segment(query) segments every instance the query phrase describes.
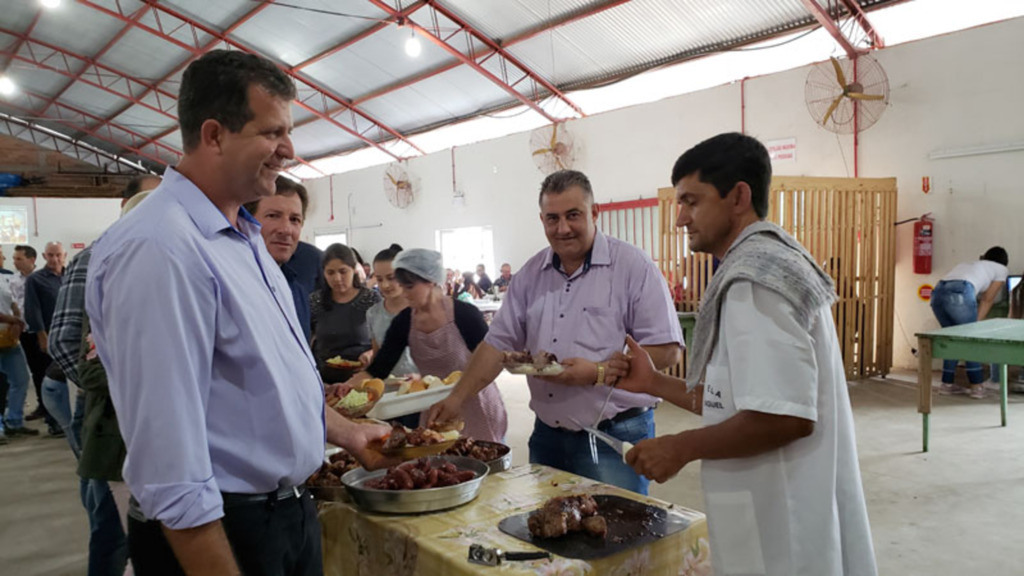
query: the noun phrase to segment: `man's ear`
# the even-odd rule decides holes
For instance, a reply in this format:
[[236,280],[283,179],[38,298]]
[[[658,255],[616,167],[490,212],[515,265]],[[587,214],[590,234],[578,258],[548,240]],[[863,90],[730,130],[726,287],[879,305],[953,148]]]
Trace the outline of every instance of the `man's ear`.
[[214,149],[220,152],[223,139],[227,129],[218,121],[213,119],[208,119],[203,122],[200,131],[200,146],[203,147]]
[[749,185],[743,181],[738,181],[734,187],[733,191],[735,194],[733,201],[737,212],[742,213],[753,210],[752,199],[752,191]]

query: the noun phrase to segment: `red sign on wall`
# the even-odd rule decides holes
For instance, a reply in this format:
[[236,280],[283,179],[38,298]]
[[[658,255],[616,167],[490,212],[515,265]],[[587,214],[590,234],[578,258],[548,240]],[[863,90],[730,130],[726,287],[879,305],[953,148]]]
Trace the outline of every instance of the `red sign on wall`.
[[77,243],[72,243],[72,249],[83,249],[86,247],[85,243],[79,242],[75,242]]

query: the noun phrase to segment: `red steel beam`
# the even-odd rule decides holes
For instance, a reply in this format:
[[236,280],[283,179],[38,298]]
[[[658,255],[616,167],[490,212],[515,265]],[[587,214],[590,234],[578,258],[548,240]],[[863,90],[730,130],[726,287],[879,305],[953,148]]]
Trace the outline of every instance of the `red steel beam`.
[[[542,87],[568,105],[581,116],[585,115],[580,108],[563,94],[554,86],[503,50],[496,42],[475,29],[451,11],[431,0],[427,0],[430,11],[431,29],[407,20],[404,25],[409,26],[505,91],[510,95],[552,122],[560,121],[540,107],[535,100],[540,97],[538,86]],[[492,53],[487,57],[498,56],[499,62],[500,78],[482,66],[482,60],[473,54],[473,40],[483,43]],[[443,37],[441,27],[438,23],[438,14],[459,26],[457,30]],[[464,35],[470,56],[448,43],[450,39],[459,34]],[[524,80],[530,80],[533,98],[528,98],[515,89],[515,85]],[[397,17],[399,13],[381,0],[368,0],[373,4],[393,17]],[[521,76],[512,83],[509,68],[517,72]]]
[[[386,22],[379,22],[348,38],[291,68],[294,73],[306,67],[333,55],[378,32],[394,24],[394,22],[388,21]],[[406,18],[425,5],[424,1],[418,1],[400,12],[399,17]]]
[[857,56],[867,51],[854,47],[846,37],[842,33],[832,15],[821,6],[817,0],[801,0],[806,8],[815,18],[824,29],[830,33],[851,60],[856,60]]
[[[132,24],[127,24],[116,34],[95,54],[87,60],[90,64],[94,64],[104,55],[132,28]],[[89,67],[83,67],[76,76],[72,78],[51,98],[47,99],[39,113],[42,113],[44,109],[54,102],[59,101],[66,91],[71,88]],[[131,18],[131,19],[136,22],[149,10],[149,6],[141,6]]]
[[[59,153],[93,165],[106,170],[113,166],[118,169],[115,173],[124,173],[121,168],[126,167],[130,169],[132,173],[150,173],[145,167],[134,161],[98,148],[65,135],[20,118],[6,114],[0,112],[0,133],[28,142],[38,146],[47,148]],[[105,158],[108,162],[100,160]]]
[[865,12],[857,0],[841,0],[851,15],[858,23],[867,35],[872,44],[875,49],[885,48],[885,43],[882,37],[869,21]]
[[[388,140],[387,134],[422,154],[423,151],[407,140],[403,135],[364,112],[351,107],[346,101],[307,78],[293,73],[283,66],[278,65],[296,82],[300,95],[296,104],[370,145],[375,147],[397,159],[402,158],[381,144]],[[190,27],[193,32],[193,37],[197,37],[196,30],[218,39],[228,45],[244,52],[258,54],[257,51],[163,4],[159,4],[154,0],[143,0],[157,12],[165,14]],[[349,125],[326,113],[329,108],[329,100],[344,106],[349,113]],[[127,23],[129,19],[125,15],[97,5],[89,0],[77,0],[82,4],[93,8]],[[156,36],[180,45],[180,41],[170,37],[160,26],[160,30],[136,22],[135,26]],[[370,138],[365,134],[377,128],[379,141]],[[366,129],[359,129],[359,118],[369,125]],[[311,96],[302,97],[305,88],[305,92],[312,92]],[[185,47],[191,51],[198,50],[198,47]]]

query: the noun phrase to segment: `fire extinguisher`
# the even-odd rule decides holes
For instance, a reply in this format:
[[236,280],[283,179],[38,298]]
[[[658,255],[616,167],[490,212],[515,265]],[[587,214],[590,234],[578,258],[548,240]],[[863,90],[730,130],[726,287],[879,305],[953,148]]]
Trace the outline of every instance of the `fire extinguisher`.
[[914,240],[913,244],[914,266],[914,270],[915,274],[930,274],[932,269],[934,223],[932,218],[926,214],[916,221],[914,227]]

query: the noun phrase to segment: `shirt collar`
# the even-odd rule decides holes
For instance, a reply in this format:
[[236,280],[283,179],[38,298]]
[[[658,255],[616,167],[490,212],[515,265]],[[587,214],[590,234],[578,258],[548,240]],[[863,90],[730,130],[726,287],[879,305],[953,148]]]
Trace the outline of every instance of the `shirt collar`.
[[[611,265],[609,245],[607,237],[599,231],[597,231],[591,248],[586,256],[580,273],[586,273],[593,265],[604,266]],[[542,268],[553,268],[561,272],[561,261],[559,256],[549,246],[548,250],[550,254]]]
[[233,227],[226,217],[198,187],[190,180],[172,167],[167,167],[160,188],[166,188],[169,193],[176,197],[200,232],[204,237],[209,238],[225,230],[236,230],[251,239],[260,234],[260,225],[244,207],[239,210],[237,228]]

